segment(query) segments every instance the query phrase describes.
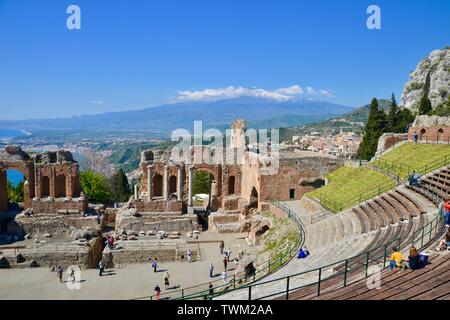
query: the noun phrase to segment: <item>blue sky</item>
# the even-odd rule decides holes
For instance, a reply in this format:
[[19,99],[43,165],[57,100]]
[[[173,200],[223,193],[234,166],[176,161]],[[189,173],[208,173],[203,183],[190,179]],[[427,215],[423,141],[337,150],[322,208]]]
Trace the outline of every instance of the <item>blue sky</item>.
[[[0,0],[0,119],[50,118],[143,108],[173,101],[182,90],[189,95],[208,89],[214,90],[227,87],[260,88],[270,92],[298,84],[305,92],[308,85],[318,92],[322,89],[334,96],[315,94],[316,98],[354,106],[368,103],[372,97],[388,97],[394,91],[399,100],[404,84],[420,59],[428,55],[433,50],[450,45],[450,1],[426,0],[367,1],[237,0],[146,1],[60,0]],[[382,30],[368,30],[366,26],[366,9],[372,3],[381,7]],[[80,5],[82,29],[70,31],[66,27],[66,8],[72,4]]]

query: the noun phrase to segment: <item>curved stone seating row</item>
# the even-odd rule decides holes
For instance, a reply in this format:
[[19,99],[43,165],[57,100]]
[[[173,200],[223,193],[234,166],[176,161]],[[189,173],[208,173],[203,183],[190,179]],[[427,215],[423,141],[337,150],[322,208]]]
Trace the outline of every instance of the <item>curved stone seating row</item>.
[[450,167],[447,167],[428,175],[423,176],[420,180],[421,185],[430,191],[438,195],[444,199],[450,198]]
[[352,209],[358,218],[361,224],[362,232],[367,232],[375,230],[405,221],[424,213],[425,211],[421,205],[413,196],[403,189],[399,188],[360,205]]

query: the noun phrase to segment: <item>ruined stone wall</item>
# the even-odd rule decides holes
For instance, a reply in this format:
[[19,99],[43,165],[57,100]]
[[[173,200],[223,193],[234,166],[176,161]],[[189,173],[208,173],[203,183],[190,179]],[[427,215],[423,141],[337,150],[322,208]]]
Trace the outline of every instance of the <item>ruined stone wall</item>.
[[[107,268],[118,267],[119,265],[141,263],[149,263],[149,259],[157,258],[159,263],[179,261],[186,261],[186,253],[187,249],[184,248],[180,249],[175,246],[159,247],[152,247],[150,246],[145,249],[136,249],[131,248],[110,250],[105,248],[103,255]],[[200,259],[200,253],[195,245],[191,247],[193,260],[195,261]]]
[[134,205],[138,212],[181,212],[183,206],[183,202],[174,200],[170,201],[165,201],[160,199],[149,202],[145,199],[138,199],[133,201]]
[[88,203],[86,199],[82,198],[78,198],[74,199],[68,198],[64,199],[46,198],[41,199],[36,197],[32,202],[33,213],[37,214],[44,213],[62,214],[69,213],[82,213],[86,211],[88,207]]
[[408,140],[412,141],[414,133],[417,133],[419,141],[424,141],[446,143],[450,143],[450,117],[424,116],[418,116],[412,126],[408,132]]
[[[33,203],[33,199],[50,197],[55,198],[70,198],[79,197],[81,192],[79,177],[79,167],[77,163],[73,161],[71,153],[66,151],[48,152],[37,154],[31,156],[24,152],[20,147],[14,146],[7,146],[4,150],[0,150],[0,212],[8,210],[8,201],[6,191],[6,178],[5,171],[9,169],[14,169],[20,172],[24,175],[24,206],[26,209],[31,208],[36,204],[36,210],[42,212],[46,210],[45,206],[37,202]],[[51,206],[51,212],[56,213],[57,209],[52,208],[60,204]],[[74,208],[77,205],[73,204]]]
[[[325,157],[318,156],[308,156],[296,158],[280,158],[279,169],[277,173],[273,175],[261,175],[261,190],[260,197],[261,201],[277,200],[284,201],[296,199],[301,199],[305,193],[309,192],[321,186],[321,182],[328,173],[337,169],[343,165],[343,160]],[[291,199],[291,189],[295,190],[295,197]]]

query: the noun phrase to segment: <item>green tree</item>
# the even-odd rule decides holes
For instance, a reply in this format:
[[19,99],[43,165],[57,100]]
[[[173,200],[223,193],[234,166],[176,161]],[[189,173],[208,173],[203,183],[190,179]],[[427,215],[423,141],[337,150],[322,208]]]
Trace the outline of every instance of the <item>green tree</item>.
[[387,130],[387,126],[388,122],[386,114],[383,110],[378,110],[378,100],[375,98],[371,101],[369,114],[368,121],[365,128],[365,133],[362,141],[359,147],[358,151],[358,155],[360,159],[369,160],[373,157],[376,151],[379,137]]
[[442,116],[450,116],[450,96],[449,94],[447,101],[441,104],[435,108],[431,114],[433,115]]
[[407,125],[414,121],[414,117],[410,110],[406,108],[400,109],[397,104],[394,93],[391,95],[390,110],[388,116],[388,128],[384,131],[388,132],[399,133],[405,133]]
[[93,202],[102,203],[106,203],[110,202],[112,197],[107,181],[104,176],[98,173],[95,173],[91,171],[80,172],[80,183],[84,193],[88,200]]
[[392,93],[390,105],[390,110],[388,116],[389,127],[389,131],[393,132],[397,132],[398,128],[399,120],[399,110],[394,93]]
[[110,186],[111,191],[112,195],[112,199],[116,202],[124,202],[128,201],[130,196],[131,196],[131,190],[127,177],[124,172],[123,169],[119,168],[115,173],[111,179]]
[[430,88],[430,72],[428,72],[426,79],[426,81],[424,85],[423,92],[419,105],[419,115],[426,115],[432,112],[432,106],[431,102],[428,97]]
[[210,188],[211,182],[210,173],[205,171],[198,171],[194,173],[193,184],[193,193],[196,194],[202,193],[205,194],[209,194],[210,192]]

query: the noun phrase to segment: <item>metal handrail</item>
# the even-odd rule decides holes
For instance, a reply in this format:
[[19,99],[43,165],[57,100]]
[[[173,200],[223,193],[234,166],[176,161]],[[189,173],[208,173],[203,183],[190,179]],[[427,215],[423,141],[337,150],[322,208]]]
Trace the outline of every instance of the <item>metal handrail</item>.
[[[396,244],[400,248],[402,241],[401,237],[396,239],[376,248],[361,253],[353,257],[313,269],[266,281],[253,284],[248,284],[234,290],[230,290],[229,292],[241,290],[248,290],[248,299],[252,300],[252,291],[259,286],[282,281],[286,281],[286,289],[281,291],[273,292],[267,295],[257,298],[257,300],[283,295],[288,301],[290,292],[314,285],[317,286],[317,296],[321,295],[321,285],[323,281],[343,276],[342,288],[350,284],[348,277],[350,273],[361,268],[365,269],[365,279],[369,276],[368,270],[371,265],[378,265],[382,263],[384,269],[392,250],[388,249],[391,245]],[[434,231],[434,237],[442,233],[444,229],[443,218],[439,215],[435,219],[415,232],[417,234],[419,234],[419,238],[412,240],[412,246],[416,243],[422,243],[417,247],[419,251],[428,245],[424,241],[427,236],[429,236],[429,241],[433,238],[432,235]],[[314,273],[318,273],[318,278],[316,282],[309,283],[295,288],[290,288],[290,279],[300,276]],[[323,277],[324,270],[328,269],[334,266],[340,266],[344,265],[343,271],[336,272],[328,277]],[[199,298],[210,299],[216,296],[203,293],[197,295],[188,297],[190,299],[195,299]],[[383,254],[375,257],[371,256],[371,253],[380,252],[383,248]],[[361,257],[365,259],[365,263],[361,265],[360,263],[352,263],[361,261]],[[425,231],[428,227],[429,231]]]

